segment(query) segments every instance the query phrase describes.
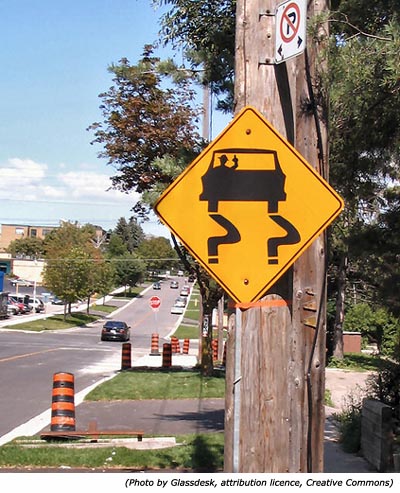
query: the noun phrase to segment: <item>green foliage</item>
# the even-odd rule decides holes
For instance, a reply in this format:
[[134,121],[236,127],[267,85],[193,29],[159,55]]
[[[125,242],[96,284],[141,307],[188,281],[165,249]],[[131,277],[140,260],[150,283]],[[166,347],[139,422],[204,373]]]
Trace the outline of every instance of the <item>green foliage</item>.
[[113,186],[125,192],[134,191],[141,193],[152,190],[155,185],[171,183],[171,176],[153,164],[156,159],[168,156],[178,161],[183,158],[187,165],[199,151],[201,140],[196,128],[198,113],[194,103],[194,93],[187,81],[177,84],[172,81],[173,89],[166,88],[158,68],[159,59],[153,56],[153,47],[149,45],[144,48],[142,59],[135,65],[131,65],[127,59],[123,59],[116,65],[112,65],[109,69],[113,76],[113,86],[106,92],[100,95],[102,101],[103,123],[94,123],[90,128],[94,133],[95,138],[93,142],[104,146],[98,156],[107,158],[109,163],[115,167],[117,174],[112,177]]
[[102,296],[106,296],[111,291],[114,286],[115,280],[115,267],[112,262],[101,259],[94,263],[93,268],[91,271],[92,281],[92,293],[98,293]]
[[61,227],[51,232],[46,239],[46,264],[44,270],[44,283],[48,289],[60,298],[70,304],[78,300],[88,297],[97,290],[106,291],[109,268],[102,261],[102,255],[99,249],[95,248],[91,240],[93,236],[93,228],[87,227],[80,228],[76,225],[65,223]]
[[399,352],[397,355],[397,362],[390,361],[386,361],[385,364],[371,381],[370,384],[370,393],[371,397],[375,398],[387,405],[389,405],[394,411],[395,417],[400,421],[400,365],[398,362],[400,358]]
[[140,282],[145,278],[146,268],[145,262],[134,253],[122,256],[113,258],[115,273],[115,279],[116,283],[122,286],[126,286],[133,287]]
[[114,233],[112,233],[106,248],[106,255],[111,258],[114,257],[120,257],[129,254],[128,249],[122,238],[118,235]]
[[345,354],[343,359],[329,358],[327,366],[330,368],[347,369],[347,370],[364,372],[365,371],[375,371],[381,368],[384,363],[380,357],[375,356],[366,354],[349,353]]
[[178,257],[176,252],[167,238],[161,237],[155,237],[143,240],[137,250],[137,254],[143,259],[146,260],[147,269],[153,271],[170,269],[176,266]]
[[[397,1],[387,0],[372,3],[368,1],[342,0],[333,2],[337,11],[330,12],[331,41],[329,59],[329,75],[324,92],[330,96],[329,140],[330,146],[330,180],[335,189],[339,191],[345,200],[346,208],[330,230],[330,276],[329,295],[340,301],[346,297],[355,296],[360,300],[388,307],[390,311],[397,314],[395,288],[399,280],[397,261],[392,261],[395,254],[398,235],[395,229],[387,229],[385,238],[382,233],[383,218],[379,215],[383,210],[390,211],[394,204],[385,197],[394,180],[399,177],[400,155],[400,93],[399,89],[400,69],[398,62],[400,25],[397,14]],[[342,306],[338,302],[336,322],[340,320]]]
[[161,34],[165,43],[170,43],[174,46],[185,46],[187,59],[192,67],[203,69],[202,76],[203,83],[211,86],[213,91],[218,97],[217,107],[222,110],[228,112],[233,110],[233,88],[235,52],[234,51],[236,0],[217,0],[205,2],[194,2],[190,0],[153,0],[154,5],[169,5],[169,10],[161,17]]
[[356,453],[360,450],[361,440],[361,420],[362,400],[354,397],[355,396],[351,396],[345,407],[341,412],[335,415],[339,425],[340,441],[345,452],[352,453]]
[[12,241],[6,249],[7,253],[10,253],[14,257],[21,256],[31,258],[43,258],[45,251],[45,245],[43,240],[39,238],[22,238]]
[[113,236],[117,236],[122,242],[126,249],[129,253],[133,253],[139,246],[145,237],[143,230],[134,217],[131,217],[128,222],[123,216],[118,221],[118,222],[113,232]]
[[393,357],[398,350],[398,345],[400,334],[400,321],[393,316],[384,308],[375,308],[365,303],[358,303],[347,308],[345,316],[344,331],[360,331],[363,339],[367,343],[376,343],[380,354]]

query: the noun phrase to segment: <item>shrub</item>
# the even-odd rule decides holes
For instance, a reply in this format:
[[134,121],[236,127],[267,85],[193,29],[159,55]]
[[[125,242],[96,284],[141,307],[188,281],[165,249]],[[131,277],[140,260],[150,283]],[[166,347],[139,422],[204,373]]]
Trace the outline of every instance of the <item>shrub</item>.
[[361,415],[363,396],[352,393],[350,394],[346,403],[342,411],[336,414],[335,417],[338,423],[338,427],[340,435],[340,441],[345,452],[352,453],[356,453],[360,450],[361,444]]
[[391,407],[393,410],[394,417],[398,420],[400,420],[400,364],[393,361],[386,361],[385,366],[380,369],[377,374],[370,378],[369,383],[369,390],[370,396]]

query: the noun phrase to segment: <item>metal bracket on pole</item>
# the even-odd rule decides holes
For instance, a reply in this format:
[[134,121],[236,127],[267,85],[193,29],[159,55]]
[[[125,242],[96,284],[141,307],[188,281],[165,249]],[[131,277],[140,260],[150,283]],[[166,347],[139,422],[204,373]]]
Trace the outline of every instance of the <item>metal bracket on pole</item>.
[[259,14],[259,19],[262,19],[260,18],[266,16],[271,17],[275,17],[277,12],[267,9],[262,11]]
[[317,310],[317,304],[315,300],[315,294],[314,290],[310,288],[306,288],[305,291],[306,294],[310,299],[302,304],[302,307],[304,311],[313,313],[313,315],[303,318],[302,323],[306,326],[316,329],[317,327],[317,318],[316,314]]
[[271,58],[265,58],[260,60],[259,59],[258,65],[274,65],[276,63],[275,59]]

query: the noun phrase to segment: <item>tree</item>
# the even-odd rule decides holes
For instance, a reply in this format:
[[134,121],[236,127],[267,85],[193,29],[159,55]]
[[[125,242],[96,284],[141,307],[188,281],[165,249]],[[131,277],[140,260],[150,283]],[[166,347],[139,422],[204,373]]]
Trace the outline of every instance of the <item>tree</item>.
[[169,269],[176,266],[178,258],[176,251],[173,248],[167,238],[161,237],[156,237],[152,238],[148,238],[142,242],[137,251],[138,255],[146,261],[147,269],[154,271],[165,269]]
[[[115,279],[115,266],[111,261],[100,259],[95,264],[95,268],[92,273],[93,275],[93,292],[99,293],[103,298],[103,304],[105,304],[105,299],[106,295],[110,293],[111,289],[114,287]],[[89,307],[89,296],[88,298],[88,309]]]
[[[372,260],[359,253],[365,246],[360,249],[355,240],[366,223],[373,224],[384,204],[383,198],[391,180],[399,176],[400,150],[399,144],[400,136],[400,71],[397,60],[400,43],[400,27],[391,1],[374,3],[374,7],[366,0],[361,8],[359,2],[348,1],[337,2],[338,11],[331,16],[334,35],[332,40],[329,84],[331,101],[330,142],[331,182],[344,198],[347,208],[332,229],[332,242],[334,246],[330,269],[331,277],[337,281],[330,293],[337,299],[336,317],[333,329],[334,334],[333,353],[335,357],[343,358],[342,332],[346,294],[349,284],[349,276],[353,276],[353,281],[366,285],[363,281],[363,272],[368,272]],[[381,256],[386,247],[382,245]]]
[[[67,302],[69,314],[71,311],[71,304],[81,298],[84,298],[93,292],[93,271],[95,270],[94,259],[98,259],[101,254],[99,250],[95,248],[91,240],[92,232],[90,228],[80,228],[69,223],[64,223],[61,227],[51,232],[46,239],[46,263],[43,276],[45,285],[56,295],[63,300]],[[66,310],[63,315],[66,316]]]
[[14,257],[21,256],[31,258],[42,258],[45,252],[45,248],[44,241],[40,238],[20,238],[12,241],[7,248],[7,252],[11,254]]
[[[71,304],[75,302],[79,299],[85,297],[90,289],[90,282],[91,278],[90,273],[91,268],[90,261],[90,257],[87,251],[80,246],[74,246],[69,251],[64,253],[62,258],[49,260],[46,264],[44,272],[44,280],[47,287],[57,296],[66,302],[68,306],[68,313],[71,314]],[[66,315],[66,311],[64,311],[64,318]]]
[[125,242],[123,240],[118,234],[112,233],[109,240],[106,250],[106,255],[109,257],[116,257],[125,255],[129,253],[128,249]]
[[133,287],[143,280],[146,272],[145,262],[141,259],[135,254],[128,254],[128,255],[117,257],[113,259],[115,271],[115,280],[119,285]]
[[386,190],[384,194],[384,204],[381,211],[373,222],[364,224],[353,238],[352,247],[357,256],[357,278],[363,280],[359,284],[357,295],[371,301],[376,305],[386,306],[396,317],[400,316],[400,303],[397,287],[400,281],[400,268],[399,263],[400,241],[400,187],[393,187]]
[[132,216],[127,223],[125,218],[121,217],[118,222],[113,232],[113,234],[121,238],[122,241],[129,253],[133,253],[139,246],[145,237],[143,230],[139,224],[138,224],[136,219]]
[[[158,71],[159,59],[153,56],[153,46],[147,45],[144,50],[143,56],[137,65],[131,65],[125,57],[117,65],[113,65],[108,69],[113,75],[113,86],[106,92],[99,95],[102,100],[103,123],[95,123],[89,127],[94,133],[95,138],[93,142],[104,146],[98,156],[107,158],[109,163],[117,169],[117,174],[112,177],[113,186],[125,192],[134,191],[141,193],[152,190],[155,185],[163,184],[164,188],[171,182],[171,176],[160,166],[155,166],[155,160],[169,156],[183,169],[198,152],[201,145],[201,141],[196,126],[199,112],[194,103],[194,92],[190,87],[186,79],[173,84],[173,88],[163,88],[163,78]],[[143,211],[143,204],[137,204],[137,211]]]
[[236,0],[220,0],[196,2],[189,0],[156,0],[152,2],[158,6],[166,5],[171,8],[161,17],[161,34],[165,44],[170,43],[173,47],[185,46],[185,55],[191,67],[195,70],[201,70],[202,76],[202,83],[211,87],[213,93],[218,97],[217,108],[226,112],[233,112],[233,94],[235,53],[234,49]]

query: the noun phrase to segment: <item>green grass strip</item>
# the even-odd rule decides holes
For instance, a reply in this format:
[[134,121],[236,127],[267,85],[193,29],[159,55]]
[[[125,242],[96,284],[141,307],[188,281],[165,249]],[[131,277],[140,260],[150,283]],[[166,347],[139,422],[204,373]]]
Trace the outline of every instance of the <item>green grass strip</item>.
[[144,372],[135,370],[122,372],[117,375],[112,379],[98,386],[86,396],[85,400],[93,401],[106,400],[135,400],[158,399],[215,398],[223,398],[225,391],[225,379],[217,376],[213,377],[205,377],[196,371],[175,371],[171,372],[161,371],[146,371]]

